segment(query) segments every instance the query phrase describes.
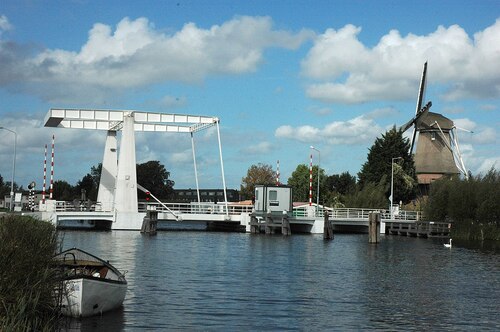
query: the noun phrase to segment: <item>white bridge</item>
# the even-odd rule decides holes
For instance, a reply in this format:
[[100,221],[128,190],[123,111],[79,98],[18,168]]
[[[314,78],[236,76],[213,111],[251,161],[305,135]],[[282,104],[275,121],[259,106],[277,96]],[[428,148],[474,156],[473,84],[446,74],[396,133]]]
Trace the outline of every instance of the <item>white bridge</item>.
[[[139,211],[138,204],[137,189],[142,189],[137,184],[136,165],[135,132],[177,133],[191,136],[196,186],[199,200],[199,192],[194,139],[194,133],[215,126],[217,130],[217,134],[224,195],[226,219],[231,219],[228,207],[220,136],[219,121],[218,117],[133,111],[127,110],[60,109],[50,109],[45,118],[45,126],[70,129],[91,130],[102,130],[107,132],[97,201],[100,203],[92,208],[91,214],[87,218],[87,213],[81,213],[57,211],[62,203],[51,200],[42,200],[39,207],[41,218],[51,220],[59,224],[60,219],[68,223],[72,220],[76,223],[85,224],[85,220],[108,221],[112,222],[111,229],[140,229],[144,213]],[[121,131],[121,139],[118,154],[117,133]]]
[[[139,203],[138,213],[142,222],[148,210],[156,210],[158,214],[158,230],[191,228],[195,225],[205,227],[215,222],[224,222],[236,229],[240,226],[248,232],[250,231],[250,217],[253,211],[253,205],[243,205],[236,203],[221,204],[211,203],[170,203],[154,202],[152,203]],[[306,233],[322,233],[324,224],[324,213],[328,212],[330,222],[332,222],[335,231],[354,232],[366,232],[368,228],[368,217],[371,212],[380,212],[382,223],[401,222],[413,223],[417,221],[423,220],[422,213],[414,211],[401,211],[391,219],[389,210],[353,208],[328,208],[321,206],[317,207],[313,202],[312,206],[306,205],[295,207],[290,215],[291,224],[301,225]],[[55,206],[55,210],[51,217],[58,228],[76,229],[123,229],[115,227],[115,213],[99,211],[99,204],[87,208],[76,206],[69,202],[58,201]],[[381,227],[381,232],[385,232],[385,228]],[[140,230],[140,227],[133,230]]]

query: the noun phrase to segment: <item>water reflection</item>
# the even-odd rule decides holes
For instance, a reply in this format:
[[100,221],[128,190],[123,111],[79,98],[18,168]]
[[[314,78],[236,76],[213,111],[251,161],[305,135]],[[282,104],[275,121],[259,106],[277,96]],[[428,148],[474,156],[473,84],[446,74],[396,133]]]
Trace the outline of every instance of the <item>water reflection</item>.
[[499,330],[500,268],[497,253],[489,249],[469,249],[455,245],[451,250],[443,247],[442,241],[392,236],[383,237],[378,245],[368,244],[367,235],[336,234],[334,241],[323,241],[322,236],[308,235],[287,237],[243,234],[194,232],[161,232],[155,237],[143,236],[137,232],[114,231],[101,233],[79,232],[66,232],[64,247],[76,246],[109,260],[121,270],[127,270],[128,292],[122,310],[90,319],[84,319],[70,326],[74,330],[86,331],[107,330],[242,330],[359,330],[368,329],[391,330],[454,330],[478,328],[482,330]]
[[125,317],[123,307],[118,309],[99,316],[90,317],[82,319],[72,318],[65,319],[62,323],[62,329],[66,331],[103,331],[116,332],[123,331],[124,327]]

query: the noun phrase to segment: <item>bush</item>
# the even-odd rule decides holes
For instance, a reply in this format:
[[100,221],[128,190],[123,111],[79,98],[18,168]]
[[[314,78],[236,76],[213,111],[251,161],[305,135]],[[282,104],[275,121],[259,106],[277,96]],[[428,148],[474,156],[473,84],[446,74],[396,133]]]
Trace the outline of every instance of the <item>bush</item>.
[[12,215],[8,215],[0,218],[0,331],[55,331],[59,322],[60,314],[59,301],[55,298],[57,289],[61,290],[62,285],[56,268],[51,262],[58,247],[57,232],[52,223],[38,220],[32,218]]
[[438,221],[449,221],[453,223],[452,232],[452,236],[464,239],[477,240],[483,240],[487,239],[498,240],[500,232],[500,204],[497,203],[500,196],[500,172],[492,168],[486,175],[482,176],[470,177],[468,180],[456,178],[444,178],[434,182],[431,186],[430,194],[424,209],[425,214],[429,220]]

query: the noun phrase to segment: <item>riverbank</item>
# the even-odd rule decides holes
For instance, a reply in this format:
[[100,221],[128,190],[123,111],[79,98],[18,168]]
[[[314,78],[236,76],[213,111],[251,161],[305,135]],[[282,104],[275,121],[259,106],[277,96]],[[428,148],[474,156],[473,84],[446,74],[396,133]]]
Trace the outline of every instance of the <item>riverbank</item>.
[[38,220],[28,217],[11,214],[2,214],[0,220],[0,331],[56,331],[61,317],[55,292],[56,289],[61,289],[62,284],[56,268],[51,262],[53,256],[59,248],[59,244],[56,230],[52,223]]

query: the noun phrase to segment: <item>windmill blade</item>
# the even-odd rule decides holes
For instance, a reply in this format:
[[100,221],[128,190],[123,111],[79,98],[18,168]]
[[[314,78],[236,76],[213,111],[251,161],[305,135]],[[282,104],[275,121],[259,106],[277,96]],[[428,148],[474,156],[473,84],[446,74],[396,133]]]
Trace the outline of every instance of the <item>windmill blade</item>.
[[414,117],[402,126],[399,128],[404,132],[410,128],[412,125],[413,127],[416,118]]
[[409,153],[411,154],[413,150],[414,145],[416,137],[417,128],[416,127],[416,123],[413,129],[412,137]]
[[427,113],[432,105],[432,102],[428,102],[413,118],[404,125],[399,128],[403,130],[403,133],[413,125],[415,125],[415,129],[414,134],[418,128],[416,128],[419,123],[419,119],[426,113]]
[[418,114],[422,107],[425,92],[426,82],[427,62],[425,62],[423,68],[423,70],[420,83],[419,92],[417,100],[417,102],[415,114]]
[[[416,110],[415,115],[419,114],[418,113],[421,109],[424,97],[425,91],[426,82],[427,62],[425,62],[423,66],[423,70],[420,83],[419,92],[417,100]],[[417,129],[416,122],[413,130],[411,143],[410,150],[410,154],[412,153],[415,140],[416,136]]]

